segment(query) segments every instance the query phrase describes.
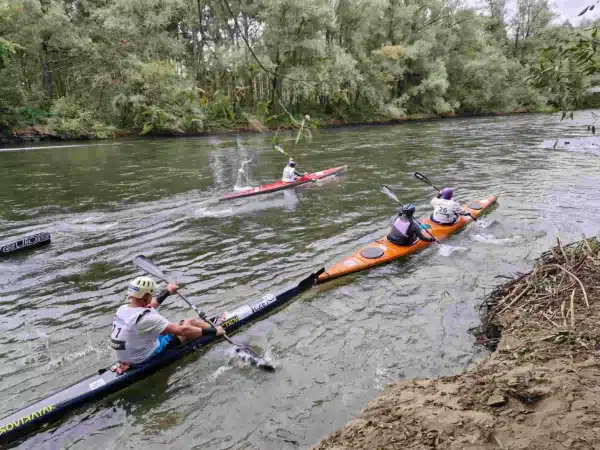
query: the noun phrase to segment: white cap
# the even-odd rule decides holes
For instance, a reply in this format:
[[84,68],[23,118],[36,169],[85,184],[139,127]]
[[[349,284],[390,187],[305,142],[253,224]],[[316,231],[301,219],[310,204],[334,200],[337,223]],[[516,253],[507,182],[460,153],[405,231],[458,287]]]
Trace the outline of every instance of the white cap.
[[151,278],[146,276],[142,276],[135,279],[129,284],[128,289],[128,297],[141,298],[148,293],[153,294],[156,288],[156,282]]

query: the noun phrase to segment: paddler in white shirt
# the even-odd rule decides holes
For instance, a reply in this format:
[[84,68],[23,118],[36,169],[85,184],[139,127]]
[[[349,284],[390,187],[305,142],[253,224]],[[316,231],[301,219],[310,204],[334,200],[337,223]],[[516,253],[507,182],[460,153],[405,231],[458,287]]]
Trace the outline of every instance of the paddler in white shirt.
[[467,215],[472,217],[470,213],[462,208],[459,203],[452,199],[453,195],[453,188],[445,187],[438,193],[437,197],[432,199],[431,203],[434,208],[434,211],[431,217],[431,220],[439,224],[448,225],[454,224],[458,219],[460,215]]
[[198,318],[187,318],[177,323],[172,323],[157,312],[157,309],[169,295],[176,293],[178,288],[177,284],[169,284],[166,290],[153,297],[157,286],[153,279],[146,276],[135,278],[129,285],[128,290],[129,303],[118,308],[114,318],[111,336],[111,344],[117,361],[125,366],[124,371],[128,366],[141,364],[164,351],[176,347],[186,341],[196,339],[204,335],[224,335],[224,329],[219,326],[214,328],[206,322]]
[[304,175],[296,171],[296,162],[292,159],[290,158],[288,165],[284,168],[282,179],[283,182],[293,182]]

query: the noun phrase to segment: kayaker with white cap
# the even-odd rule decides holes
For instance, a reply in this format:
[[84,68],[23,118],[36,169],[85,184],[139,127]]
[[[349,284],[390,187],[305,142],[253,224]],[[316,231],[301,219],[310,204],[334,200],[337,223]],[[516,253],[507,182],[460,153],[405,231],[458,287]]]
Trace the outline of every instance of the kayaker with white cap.
[[197,318],[186,318],[177,323],[172,323],[157,312],[157,308],[161,305],[168,296],[177,292],[179,286],[172,283],[168,285],[166,290],[153,297],[157,286],[153,278],[142,276],[133,280],[129,285],[127,294],[129,303],[118,308],[114,318],[111,336],[111,344],[117,361],[126,365],[138,365],[166,350],[176,347],[187,340],[196,339],[204,335],[221,335],[225,333],[222,327],[213,328],[209,323]]

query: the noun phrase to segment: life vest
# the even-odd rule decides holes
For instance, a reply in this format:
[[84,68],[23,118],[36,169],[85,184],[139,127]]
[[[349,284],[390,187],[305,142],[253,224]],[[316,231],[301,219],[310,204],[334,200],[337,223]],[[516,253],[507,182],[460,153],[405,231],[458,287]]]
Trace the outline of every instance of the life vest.
[[388,236],[388,238],[390,241],[399,245],[410,245],[413,239],[408,236],[408,231],[411,225],[411,222],[405,220],[400,217],[397,217],[393,224],[392,228]]

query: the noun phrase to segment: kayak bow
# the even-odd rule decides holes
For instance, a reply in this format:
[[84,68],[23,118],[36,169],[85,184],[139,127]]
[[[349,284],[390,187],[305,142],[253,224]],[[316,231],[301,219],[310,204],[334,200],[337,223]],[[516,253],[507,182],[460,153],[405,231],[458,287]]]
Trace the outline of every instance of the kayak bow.
[[[144,364],[130,369],[119,375],[109,367],[101,369],[95,374],[58,391],[43,399],[32,403],[5,417],[0,420],[0,444],[11,442],[27,434],[37,428],[51,423],[75,408],[91,401],[105,397],[149,376],[169,364],[196,350],[207,346],[221,338],[214,335],[208,335],[186,343],[176,348],[161,353]],[[229,333],[247,324],[251,321],[264,316],[314,286],[316,280],[322,269],[302,280],[297,284],[282,291],[278,295],[267,294],[260,299],[241,306],[226,314],[222,313],[210,319],[224,328]]]
[[47,245],[51,243],[51,237],[50,233],[45,232],[41,232],[33,235],[26,236],[20,239],[10,243],[0,246],[0,257],[6,255],[13,254],[22,251],[26,249],[30,249]]
[[[409,246],[400,246],[391,242],[384,236],[328,268],[318,278],[317,284],[321,284],[334,279],[390,262],[394,260],[418,252],[432,243],[420,240]],[[424,228],[439,241],[447,238],[460,231],[469,223],[474,220],[468,216],[459,216],[458,221],[451,225],[443,225],[433,222],[430,217],[425,218],[420,221]],[[462,207],[477,218],[497,201],[497,196],[493,195],[486,199],[472,202]]]
[[270,193],[303,185],[308,183],[344,172],[348,166],[339,166],[341,167],[332,168],[317,172],[304,175],[295,181],[293,182],[289,182],[279,181],[264,185],[243,190],[229,194],[219,199],[221,201],[257,195]]

